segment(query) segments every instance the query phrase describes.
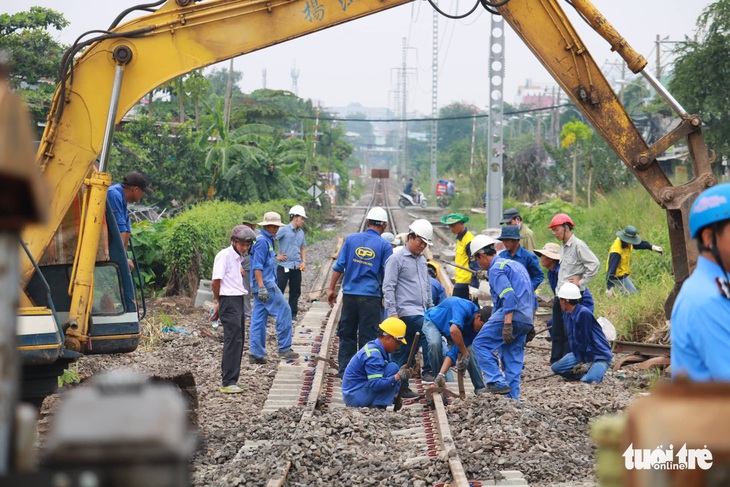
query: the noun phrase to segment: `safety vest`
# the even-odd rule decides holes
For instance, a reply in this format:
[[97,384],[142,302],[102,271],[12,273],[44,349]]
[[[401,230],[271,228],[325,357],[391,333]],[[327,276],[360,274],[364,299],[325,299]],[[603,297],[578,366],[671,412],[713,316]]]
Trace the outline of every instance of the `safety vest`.
[[[455,257],[455,263],[460,266],[469,268],[469,258],[465,247],[474,239],[474,235],[470,231],[466,230],[464,236],[460,239],[457,238]],[[462,269],[456,268],[455,273],[455,283],[460,284],[469,284],[472,277],[472,273]]]
[[606,265],[607,272],[611,253],[616,253],[620,255],[620,261],[615,274],[616,278],[630,274],[630,258],[633,247],[630,243],[626,248],[622,247],[622,242],[618,237],[610,247]]

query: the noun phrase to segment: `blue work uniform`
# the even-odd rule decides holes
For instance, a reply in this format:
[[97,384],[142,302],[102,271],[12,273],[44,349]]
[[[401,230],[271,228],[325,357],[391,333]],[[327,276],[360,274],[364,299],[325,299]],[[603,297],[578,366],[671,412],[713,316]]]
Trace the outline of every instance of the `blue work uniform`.
[[430,277],[433,304],[437,305],[444,301],[447,298],[445,290],[443,286],[436,278]]
[[[593,313],[595,311],[594,306],[595,308],[594,300],[587,285],[582,293],[582,299],[578,302]],[[560,264],[556,264],[553,270],[547,270],[547,274],[548,282],[552,291],[555,296],[558,294],[556,289]],[[545,325],[548,327],[549,334],[552,336],[552,325],[553,319],[551,316]]]
[[[291,350],[292,338],[292,319],[291,310],[283,294],[277,286],[276,273],[276,253],[274,249],[274,236],[265,229],[261,229],[252,247],[251,268],[251,289],[254,295],[254,304],[250,328],[250,354],[256,357],[263,358],[266,353],[266,328],[269,315],[275,318],[279,353],[284,353]],[[261,271],[264,285],[270,295],[265,303],[258,299],[259,286],[255,278],[255,270]]]
[[379,339],[375,339],[367,343],[356,353],[350,361],[345,370],[342,383],[342,394],[345,404],[350,407],[362,407],[379,406],[384,407],[393,404],[395,396],[400,387],[401,381],[393,379],[399,370],[398,364],[390,360],[390,356],[384,349]]
[[[488,322],[484,324],[473,343],[474,351],[487,383],[501,388],[510,387],[509,397],[519,399],[521,373],[524,365],[524,350],[527,334],[532,328],[533,313],[535,309],[535,301],[529,274],[523,265],[512,260],[495,257],[490,264],[488,274],[493,305],[493,312]],[[505,315],[511,312],[514,313],[512,319],[514,341],[508,344],[504,342],[502,335]],[[500,355],[499,359],[495,355],[495,351]],[[502,367],[500,371],[500,360]]]
[[[444,360],[444,354],[441,337],[446,337],[448,342],[452,344],[451,335],[451,324],[457,326],[461,331],[464,344],[468,349],[471,358],[467,369],[476,393],[485,387],[483,377],[473,351],[472,344],[476,336],[473,324],[474,317],[479,311],[479,307],[471,301],[458,297],[449,297],[438,305],[426,311],[422,331],[428,343],[429,359],[433,372],[437,374]],[[455,365],[460,350],[456,344],[452,345],[445,355],[451,358]]]
[[[591,311],[579,303],[570,314],[566,311],[563,315],[571,351],[551,366],[554,373],[570,378],[578,379],[587,383],[600,383],[611,363],[613,357],[610,345],[600,325]],[[586,374],[580,377],[570,373],[571,368],[580,363],[592,363],[591,367]]]
[[127,202],[124,196],[124,190],[120,182],[109,187],[107,194],[107,204],[111,209],[115,217],[119,231],[122,232],[131,233],[131,225],[128,210]]
[[343,274],[342,287],[343,297],[342,310],[337,334],[339,339],[338,364],[338,374],[342,376],[351,358],[367,343],[377,337],[378,324],[383,320],[382,291],[382,284],[384,276],[385,262],[393,253],[391,244],[381,237],[373,228],[348,236],[333,267],[334,271]]
[[536,255],[520,246],[515,254],[512,256],[508,250],[502,251],[498,256],[505,259],[513,260],[522,264],[526,269],[529,275],[532,285],[533,291],[535,291],[544,280],[544,275],[540,266],[539,261]]
[[674,304],[671,316],[671,367],[672,377],[676,378],[681,374],[687,375],[691,381],[715,381],[730,382],[730,296],[730,287],[725,274],[719,265],[700,255],[695,270],[683,285]]

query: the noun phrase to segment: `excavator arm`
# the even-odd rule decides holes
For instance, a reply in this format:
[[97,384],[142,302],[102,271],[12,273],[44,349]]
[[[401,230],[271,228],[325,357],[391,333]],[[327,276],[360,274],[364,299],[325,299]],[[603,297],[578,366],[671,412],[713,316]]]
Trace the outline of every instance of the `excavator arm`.
[[[193,4],[190,0],[169,0],[155,12],[114,28],[110,33],[88,47],[73,63],[73,67],[57,90],[37,157],[49,186],[52,201],[47,224],[28,227],[21,235],[36,261],[42,256],[100,154],[105,134],[105,127],[117,65],[124,70],[115,123],[144,96],[162,83],[196,69],[410,2],[410,0],[216,0]],[[25,287],[34,271],[32,263],[26,258],[21,265],[21,287]]]
[[[583,43],[557,0],[509,0],[496,9],[510,25],[540,61],[657,203],[666,209],[675,281],[675,287],[665,305],[665,313],[669,317],[674,299],[684,281],[695,267],[698,255],[689,235],[688,215],[692,202],[701,191],[717,183],[716,177],[712,174],[707,150],[701,130],[702,122],[698,116],[688,114],[645,69],[647,63],[610,24],[589,0],[571,0],[567,2],[575,8],[583,19],[611,45],[611,49],[619,53],[634,73],[641,73],[678,114],[678,125],[650,147],[638,131],[607,80]],[[680,186],[673,186],[655,159],[669,147],[686,137],[693,166],[693,179]]]
[[[104,142],[112,90],[115,80],[123,75],[114,124],[150,90],[171,79],[202,67],[410,2],[406,0],[215,0],[198,3],[188,0],[168,0],[155,12],[114,28],[90,45],[73,62],[57,90],[37,157],[53,195],[48,224],[28,227],[21,236],[36,260],[44,253],[81,186],[96,179],[91,173]],[[678,111],[680,120],[676,128],[652,146],[647,145],[556,0],[480,0],[503,16],[657,202],[667,210],[670,238],[677,291],[694,266],[697,256],[690,244],[687,228],[689,207],[695,196],[704,188],[715,184],[701,132],[701,119],[685,113],[673,99],[670,104]],[[588,0],[570,0],[583,18],[621,54],[634,72],[642,72],[646,63],[610,25]],[[694,166],[694,178],[683,186],[673,186],[655,160],[668,147],[683,137],[687,138]],[[33,264],[27,259],[21,263],[22,288],[33,274]],[[657,89],[664,90],[655,80],[649,79]]]

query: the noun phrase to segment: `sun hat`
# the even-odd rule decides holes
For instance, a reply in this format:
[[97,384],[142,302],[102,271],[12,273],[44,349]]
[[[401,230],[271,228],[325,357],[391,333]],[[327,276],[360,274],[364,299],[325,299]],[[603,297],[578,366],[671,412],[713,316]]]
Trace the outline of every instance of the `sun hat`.
[[622,241],[629,244],[634,245],[641,243],[642,239],[638,234],[637,229],[633,226],[629,225],[622,230],[616,232],[616,236]]
[[264,216],[263,221],[258,223],[259,226],[263,226],[272,225],[279,227],[285,226],[282,222],[281,217],[278,213],[274,212],[267,212]]

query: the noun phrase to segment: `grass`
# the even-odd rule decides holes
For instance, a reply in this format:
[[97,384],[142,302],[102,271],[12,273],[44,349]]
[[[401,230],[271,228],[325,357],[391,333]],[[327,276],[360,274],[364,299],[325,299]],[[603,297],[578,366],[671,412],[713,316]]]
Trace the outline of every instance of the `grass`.
[[144,351],[150,351],[156,348],[163,340],[163,329],[167,327],[172,327],[177,325],[177,320],[172,316],[164,312],[156,312],[152,311],[141,323],[141,338],[139,348]]

